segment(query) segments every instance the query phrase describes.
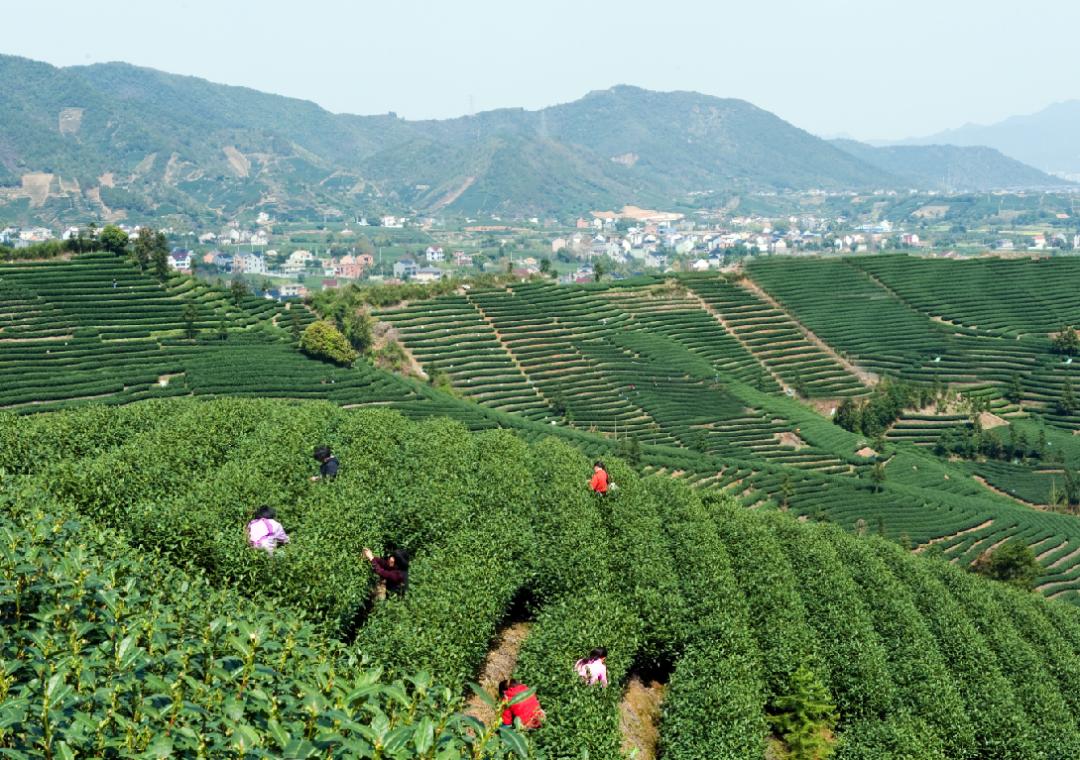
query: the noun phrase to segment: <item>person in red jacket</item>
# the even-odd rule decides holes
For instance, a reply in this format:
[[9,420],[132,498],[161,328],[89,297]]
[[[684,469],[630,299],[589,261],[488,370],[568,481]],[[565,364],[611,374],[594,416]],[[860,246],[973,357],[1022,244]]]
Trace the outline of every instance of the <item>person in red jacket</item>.
[[[545,715],[535,694],[528,697],[506,707],[502,715],[502,726],[512,727],[516,717],[520,722],[522,727],[527,730],[538,729],[544,720]],[[501,681],[499,687],[500,696],[504,702],[513,702],[515,698],[530,690],[527,686],[513,679]]]
[[609,485],[609,476],[601,460],[594,463],[594,473],[588,487],[597,494],[604,495],[608,493]]

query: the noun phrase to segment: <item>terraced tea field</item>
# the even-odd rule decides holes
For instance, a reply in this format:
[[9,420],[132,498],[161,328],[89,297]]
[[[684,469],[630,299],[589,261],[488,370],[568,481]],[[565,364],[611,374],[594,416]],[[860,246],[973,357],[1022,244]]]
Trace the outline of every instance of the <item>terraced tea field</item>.
[[[1050,353],[1047,336],[984,331],[977,320],[947,325],[940,315],[925,313],[885,281],[899,277],[891,260],[761,260],[749,268],[750,280],[701,275],[576,287],[530,282],[503,288],[476,288],[377,312],[414,358],[431,372],[445,372],[458,396],[444,394],[424,383],[379,371],[365,361],[348,370],[311,360],[296,352],[290,333],[294,314],[302,325],[315,318],[307,309],[252,299],[233,305],[228,294],[180,277],[161,285],[119,258],[93,253],[70,261],[0,266],[0,408],[22,413],[100,403],[115,404],[166,396],[243,396],[326,400],[345,407],[375,405],[394,408],[415,419],[449,415],[473,430],[508,428],[532,443],[554,436],[598,458],[626,454],[631,439],[639,445],[641,470],[677,479],[701,491],[723,491],[753,509],[784,507],[794,513],[936,549],[963,563],[1011,535],[1040,547],[1053,536],[1064,551],[1043,556],[1042,592],[1070,600],[1080,595],[1080,532],[1073,517],[1046,514],[1025,505],[1042,503],[1063,466],[1080,469],[1080,445],[1074,444],[1077,417],[1053,408],[1073,367]],[[942,431],[966,429],[969,417],[961,411],[910,410],[888,430],[886,450],[865,452],[879,444],[831,424],[827,415],[843,398],[864,398],[882,375],[946,384],[986,401],[990,412],[1064,455],[1066,463],[946,462],[933,454]],[[184,338],[183,310],[187,303],[199,304],[198,339]],[[1023,390],[1019,405],[1003,399],[1017,376]],[[884,461],[884,484],[869,479],[877,460]],[[1062,315],[1047,305],[1045,323]],[[985,524],[986,536],[967,532]],[[837,303],[832,292],[851,294]]]

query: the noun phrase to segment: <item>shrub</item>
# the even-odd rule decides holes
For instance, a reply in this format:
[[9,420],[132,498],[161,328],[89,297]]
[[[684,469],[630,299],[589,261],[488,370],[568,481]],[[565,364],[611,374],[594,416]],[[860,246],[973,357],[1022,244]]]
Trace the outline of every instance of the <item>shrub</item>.
[[786,693],[777,697],[773,703],[776,713],[769,716],[769,720],[786,744],[792,760],[824,760],[832,754],[834,741],[832,732],[838,717],[827,689],[809,668],[802,664],[791,676],[789,687]]
[[300,343],[300,348],[306,354],[344,366],[351,366],[359,356],[342,333],[331,323],[327,321],[315,321],[304,330]]
[[1018,540],[1010,540],[992,552],[984,553],[971,565],[970,569],[985,576],[1008,584],[1027,591],[1031,590],[1042,571],[1032,548],[1027,544]]

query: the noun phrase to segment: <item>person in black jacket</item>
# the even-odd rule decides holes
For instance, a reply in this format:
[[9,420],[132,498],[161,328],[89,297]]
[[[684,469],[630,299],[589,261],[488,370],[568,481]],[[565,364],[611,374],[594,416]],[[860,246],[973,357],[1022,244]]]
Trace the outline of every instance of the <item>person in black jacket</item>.
[[314,448],[314,457],[320,464],[320,474],[311,477],[312,483],[321,479],[332,480],[338,475],[339,463],[336,457],[332,455],[330,447],[325,445],[321,445]]

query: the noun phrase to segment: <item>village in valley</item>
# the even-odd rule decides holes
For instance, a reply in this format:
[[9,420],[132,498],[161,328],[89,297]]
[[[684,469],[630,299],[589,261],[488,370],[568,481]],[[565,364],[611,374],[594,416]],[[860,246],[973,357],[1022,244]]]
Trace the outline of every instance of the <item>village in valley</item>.
[[[243,280],[252,291],[273,299],[303,298],[315,292],[352,283],[393,284],[407,282],[420,284],[487,274],[551,278],[565,284],[670,272],[730,271],[752,256],[815,254],[847,255],[904,252],[955,258],[983,255],[1043,255],[1080,249],[1080,232],[1067,212],[1010,230],[992,225],[968,228],[940,211],[950,207],[929,193],[919,211],[894,221],[881,214],[864,214],[846,207],[843,213],[697,211],[689,214],[625,206],[619,211],[596,211],[573,218],[440,218],[421,216],[338,214],[321,222],[278,222],[267,212],[221,224],[163,228],[170,241],[169,265],[173,270],[213,281]],[[80,227],[10,226],[0,230],[0,244],[17,249],[53,240],[66,240],[80,233]],[[121,222],[118,226],[135,239],[141,226]]]

